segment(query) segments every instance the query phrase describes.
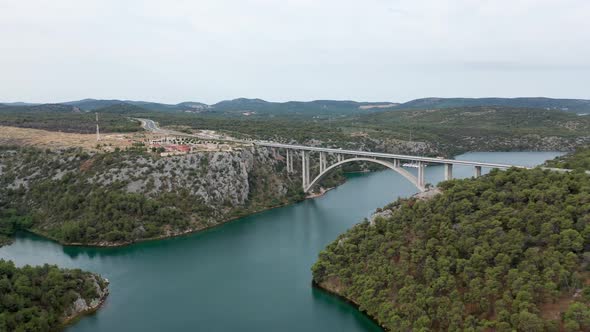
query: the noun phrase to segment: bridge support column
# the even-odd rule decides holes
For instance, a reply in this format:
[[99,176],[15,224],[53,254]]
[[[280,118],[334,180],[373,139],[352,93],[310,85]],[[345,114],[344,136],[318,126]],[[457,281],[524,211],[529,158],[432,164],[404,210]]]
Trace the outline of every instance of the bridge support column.
[[453,178],[453,165],[451,164],[444,164],[445,171],[444,175],[444,179],[445,181],[452,180]]
[[290,150],[287,149],[286,152],[286,168],[288,173],[290,173],[292,172],[292,168],[291,157]]
[[337,161],[340,162],[343,160],[343,156],[340,154],[338,154],[337,157]]
[[475,166],[475,170],[474,177],[476,177],[476,178],[481,176],[482,172],[482,167],[480,166]]
[[304,192],[305,190],[309,184],[310,180],[309,165],[309,155],[306,151],[302,151],[301,153],[302,159],[302,182]]
[[425,185],[424,173],[425,169],[425,164],[422,162],[418,162],[418,183],[419,187],[423,188]]
[[325,170],[326,166],[326,157],[324,152],[320,152],[320,158],[319,162],[320,166],[320,173],[321,173]]
[[394,167],[399,168],[400,166],[400,160],[396,159],[394,159],[393,162]]

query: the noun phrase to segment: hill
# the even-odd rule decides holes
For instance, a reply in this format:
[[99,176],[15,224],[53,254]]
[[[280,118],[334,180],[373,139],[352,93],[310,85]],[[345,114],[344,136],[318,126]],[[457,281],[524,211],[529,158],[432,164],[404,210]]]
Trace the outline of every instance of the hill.
[[318,100],[306,102],[299,101],[279,102],[270,102],[260,99],[255,99],[237,98],[239,99],[227,100],[211,105],[211,111],[240,115],[249,112],[255,112],[249,115],[300,116],[343,116],[357,114],[368,113],[381,110],[378,106],[389,105],[398,105],[387,102],[362,102],[348,101],[326,100]]
[[[230,115],[241,115],[245,112],[249,115],[320,116],[337,116],[378,112],[384,110],[423,110],[449,108],[478,107],[486,106],[516,108],[528,108],[569,111],[582,114],[590,112],[590,100],[580,99],[560,99],[540,97],[500,98],[431,98],[417,99],[403,103],[383,102],[361,102],[345,100],[325,100],[303,101],[271,102],[256,98],[255,99],[241,98],[221,101],[212,105],[198,102],[184,102],[176,104],[169,104],[145,101],[106,99],[85,99],[60,103],[61,104],[73,106],[89,111],[119,104],[130,104],[154,111],[198,112],[213,111]],[[3,103],[8,106],[32,106],[41,104],[18,102],[16,103]]]
[[440,152],[451,155],[467,151],[505,151],[542,150],[567,151],[590,141],[590,118],[578,116],[568,112],[539,109],[499,107],[459,107],[433,110],[389,111],[370,114],[336,122],[342,125],[343,130],[357,134],[361,133],[375,139],[383,140],[389,138],[434,143]]
[[588,331],[590,327],[590,275],[588,271],[590,267],[590,177],[581,173],[561,173],[548,171],[511,169],[507,171],[495,171],[478,179],[456,180],[442,183],[442,193],[426,201],[414,199],[401,200],[388,206],[371,221],[366,220],[340,236],[323,251],[313,269],[313,279],[316,284],[355,303],[389,331],[481,331]]
[[590,146],[586,146],[584,147],[580,147],[573,152],[556,158],[548,161],[544,164],[548,167],[551,167],[569,169],[586,171],[590,171]]
[[447,108],[491,106],[500,107],[523,108],[531,108],[551,110],[559,110],[580,113],[590,112],[590,100],[578,99],[558,99],[539,97],[522,97],[520,98],[426,98],[413,100],[396,106],[395,109],[436,109]]
[[18,230],[29,230],[66,244],[78,244],[104,246],[120,245],[142,240],[174,236],[211,227],[232,219],[273,207],[300,200],[304,197],[298,176],[289,175],[280,161],[268,149],[244,148],[221,152],[202,151],[180,156],[162,157],[154,153],[147,153],[141,144],[135,148],[96,153],[73,148],[54,150],[49,149],[0,147],[0,243],[9,241],[11,235]]
[[[74,133],[90,134],[96,132],[96,119],[94,113],[86,112],[81,110],[75,106],[59,104],[42,104],[44,105],[26,106],[0,106],[0,125],[26,128],[41,129],[53,131],[60,131]],[[123,105],[115,104],[102,109],[94,110],[97,112],[103,113],[100,117],[100,127],[102,132],[129,132],[141,130],[138,122],[132,121],[127,117],[130,113],[139,114],[146,114],[147,110],[131,105]]]
[[234,136],[276,141],[326,145],[345,148],[354,148],[395,153],[413,153],[435,155],[452,155],[467,151],[572,150],[577,146],[590,142],[590,118],[562,111],[524,108],[488,107],[474,107],[472,108],[455,108],[435,110],[386,110],[342,117],[322,117],[318,118],[300,117],[261,117],[251,116],[228,119],[210,114],[197,116],[183,114],[167,115],[154,113],[152,118],[164,126],[177,126],[225,131]]

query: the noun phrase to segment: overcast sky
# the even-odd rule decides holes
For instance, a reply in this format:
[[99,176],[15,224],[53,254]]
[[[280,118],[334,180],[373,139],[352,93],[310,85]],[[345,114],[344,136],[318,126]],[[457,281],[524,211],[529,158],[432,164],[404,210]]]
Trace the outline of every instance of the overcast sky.
[[239,97],[260,98],[273,101],[325,99],[347,99],[363,101],[403,101],[423,97],[538,96],[580,98],[590,98],[590,0],[215,0],[0,0],[0,101],[57,102],[91,97],[144,100],[175,103],[190,100],[210,103]]

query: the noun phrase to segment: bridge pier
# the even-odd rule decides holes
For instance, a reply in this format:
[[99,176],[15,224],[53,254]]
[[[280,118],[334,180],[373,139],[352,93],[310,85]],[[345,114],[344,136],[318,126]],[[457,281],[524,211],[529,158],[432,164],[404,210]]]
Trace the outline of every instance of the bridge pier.
[[305,191],[308,186],[310,182],[310,175],[309,164],[310,166],[309,159],[309,153],[305,151],[301,151],[302,161],[302,180],[303,190]]
[[425,170],[425,165],[422,161],[418,162],[418,185],[419,187],[424,188],[425,184],[424,176]]
[[343,156],[340,154],[338,154],[337,157],[337,161],[340,162],[343,160]]
[[453,178],[453,165],[451,164],[444,164],[444,179],[445,181],[452,180]]
[[294,172],[293,171],[292,159],[291,154],[289,148],[288,150],[287,148],[286,153],[286,168],[288,173]]
[[319,160],[320,166],[320,173],[324,171],[326,168],[326,157],[325,152],[320,152],[320,162]]
[[475,170],[474,177],[476,177],[476,178],[481,176],[482,172],[482,166],[475,166]]

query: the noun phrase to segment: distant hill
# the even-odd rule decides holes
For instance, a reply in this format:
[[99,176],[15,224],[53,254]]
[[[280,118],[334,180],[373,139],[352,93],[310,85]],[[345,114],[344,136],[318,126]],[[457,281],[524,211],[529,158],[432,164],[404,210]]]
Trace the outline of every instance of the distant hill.
[[241,114],[252,112],[256,114],[285,115],[305,115],[309,116],[318,115],[346,115],[370,112],[381,109],[382,106],[391,107],[398,105],[398,104],[387,102],[364,102],[348,101],[326,100],[317,100],[306,102],[300,101],[278,102],[269,102],[261,99],[257,99],[237,98],[239,99],[227,100],[211,105],[211,111]]
[[37,103],[36,103],[18,102],[2,102],[4,103],[0,103],[0,106],[30,106],[41,105]]
[[86,110],[93,110],[114,105],[123,103],[123,101],[117,100],[107,100],[87,99],[82,100],[66,102],[60,104],[75,106],[81,109]]
[[152,113],[155,112],[142,106],[132,105],[134,104],[129,104],[121,102],[122,103],[115,104],[100,108],[94,109],[93,111],[101,114],[104,113],[120,114],[125,115],[125,114],[130,115],[128,114],[138,115],[143,114]]
[[90,134],[95,132],[96,122],[94,112],[101,113],[100,120],[101,132],[128,132],[141,130],[138,122],[130,120],[131,114],[136,115],[143,115],[154,112],[133,105],[125,104],[117,104],[92,111],[82,111],[78,106],[59,104],[42,104],[44,105],[24,106],[0,106],[0,126],[8,126],[68,132],[75,133]]
[[150,102],[140,101],[131,101],[127,100],[123,102],[126,103],[137,106],[154,111],[201,111],[209,109],[209,105],[203,103],[195,102],[184,102],[177,104],[166,104]]
[[[420,110],[467,107],[483,107],[487,106],[515,108],[530,108],[574,112],[579,114],[590,113],[590,100],[580,99],[558,99],[539,97],[523,97],[519,98],[422,98],[403,103],[385,102],[361,102],[346,100],[325,100],[303,101],[272,102],[261,99],[240,98],[221,101],[212,105],[189,101],[176,104],[168,104],[144,101],[107,99],[85,99],[60,103],[64,105],[74,106],[83,111],[92,111],[112,106],[125,104],[137,106],[147,110],[195,113],[209,112],[220,115],[243,116],[337,116],[356,115],[368,113],[376,113],[389,110]],[[19,102],[15,103],[4,103],[4,106],[26,107],[42,105],[32,103]]]
[[519,98],[426,98],[413,100],[396,106],[395,109],[438,109],[445,108],[468,107],[490,106],[501,107],[530,108],[534,108],[552,110],[558,110],[582,113],[590,111],[590,100],[578,99],[556,99],[540,97],[523,97]]
[[30,113],[55,112],[75,112],[76,110],[73,106],[69,105],[57,104],[51,104],[29,105],[23,103],[23,105],[14,105],[14,103],[9,104],[0,104],[0,113],[9,113],[13,112]]
[[112,106],[125,104],[138,106],[144,109],[155,111],[192,111],[205,110],[209,108],[209,106],[205,104],[197,102],[185,102],[177,104],[168,104],[144,101],[122,100],[112,99],[114,100],[86,99],[81,100],[61,103],[63,104],[74,106],[87,111],[92,111]]

